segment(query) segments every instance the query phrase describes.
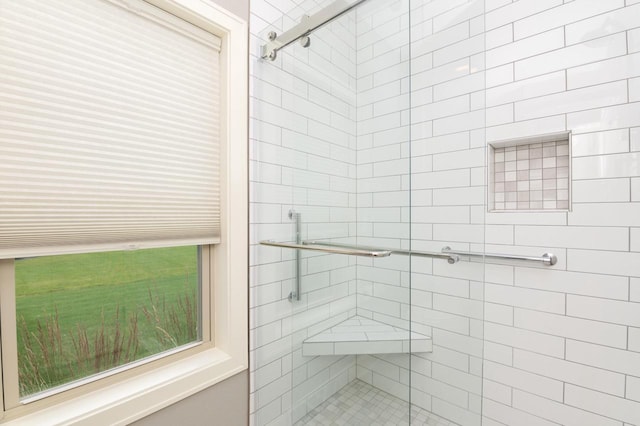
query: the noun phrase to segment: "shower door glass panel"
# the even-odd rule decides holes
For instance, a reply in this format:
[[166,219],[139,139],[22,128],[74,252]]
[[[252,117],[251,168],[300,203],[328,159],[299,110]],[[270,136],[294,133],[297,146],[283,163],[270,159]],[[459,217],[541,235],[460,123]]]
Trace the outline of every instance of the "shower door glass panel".
[[[484,6],[480,1],[418,0],[366,0],[300,40],[277,51],[274,60],[255,59],[253,83],[255,182],[257,238],[288,242],[338,244],[394,250],[389,257],[374,258],[260,246],[257,250],[258,270],[254,315],[253,384],[253,413],[256,425],[307,424],[480,425],[481,414],[484,263],[465,260],[452,264],[417,251],[440,253],[444,247],[465,251],[484,252]],[[324,8],[357,1],[303,1],[257,34],[261,44],[266,44],[270,29],[281,35],[304,20],[314,20]]]
[[[411,0],[411,137],[411,245],[414,250],[440,251],[446,246],[458,251],[484,253],[485,217],[485,68],[484,1]],[[423,424],[430,415],[428,424],[476,426],[481,425],[483,348],[483,326],[484,262],[464,258],[453,264],[441,259],[430,259],[413,256],[411,264],[412,305],[411,310],[412,331],[432,336],[432,353],[413,353],[411,365],[412,424]]]
[[[297,41],[277,53],[282,69],[291,75],[291,86],[282,91],[282,106],[299,125],[299,129],[282,131],[282,146],[295,151],[300,160],[297,167],[282,169],[282,181],[292,187],[293,208],[300,216],[301,240],[398,249],[410,249],[410,175],[409,144],[410,139],[409,58],[409,10],[407,1],[368,0],[312,33],[308,48]],[[408,256],[392,255],[381,259],[300,251],[300,300],[294,300],[291,324],[292,352],[292,423],[304,425],[325,421],[349,424],[367,424],[381,420],[394,424],[410,424],[410,280]],[[300,7],[301,14],[312,15],[333,2],[326,1],[308,8]]]

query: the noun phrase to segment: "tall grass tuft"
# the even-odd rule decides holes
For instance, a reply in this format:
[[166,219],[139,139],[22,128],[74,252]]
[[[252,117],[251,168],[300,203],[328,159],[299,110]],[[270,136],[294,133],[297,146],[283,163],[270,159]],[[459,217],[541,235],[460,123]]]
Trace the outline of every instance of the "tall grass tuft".
[[41,319],[36,320],[35,327],[29,328],[24,317],[18,319],[18,331],[22,338],[18,350],[19,383],[21,396],[30,395],[66,383],[117,367],[160,352],[194,341],[198,338],[198,314],[196,293],[187,291],[173,300],[169,301],[155,289],[148,288],[149,300],[126,316],[118,305],[112,312],[99,311],[100,319],[98,326],[91,329],[80,322],[67,330],[61,330],[59,314],[57,309],[52,313],[45,313]]

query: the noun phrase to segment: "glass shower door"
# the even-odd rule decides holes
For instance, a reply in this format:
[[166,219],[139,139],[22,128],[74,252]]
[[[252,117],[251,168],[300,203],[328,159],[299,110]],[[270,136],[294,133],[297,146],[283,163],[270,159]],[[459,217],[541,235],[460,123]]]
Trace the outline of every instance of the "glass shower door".
[[[256,407],[271,417],[258,417],[257,424],[334,424],[363,425],[480,424],[483,266],[482,262],[456,262],[460,257],[443,253],[443,249],[483,251],[484,201],[484,155],[482,89],[477,83],[484,80],[477,40],[469,31],[478,31],[476,2],[385,0],[304,2],[280,20],[276,34],[262,36],[276,44],[301,22],[309,23],[350,3],[337,18],[274,53],[265,47],[254,71],[260,81],[256,109],[262,138],[269,141],[260,161],[267,179],[273,180],[280,202],[270,210],[278,225],[261,236],[288,244],[281,250],[279,270],[287,279],[282,281],[277,326],[263,330],[275,334],[280,352],[287,343],[291,352],[268,357],[261,367],[262,377],[272,370],[282,375],[258,390]],[[271,415],[278,408],[288,415]]]
[[412,354],[411,366],[411,400],[413,404],[413,424],[425,424],[425,416],[431,415],[431,424],[476,426],[481,424],[483,347],[484,247],[485,225],[485,67],[484,0],[454,2],[445,0],[423,1],[412,0],[411,21],[412,34],[411,47],[411,250],[474,252],[480,256],[461,256],[458,262],[412,256],[411,267],[412,302],[411,311],[412,330],[432,336],[432,352]]

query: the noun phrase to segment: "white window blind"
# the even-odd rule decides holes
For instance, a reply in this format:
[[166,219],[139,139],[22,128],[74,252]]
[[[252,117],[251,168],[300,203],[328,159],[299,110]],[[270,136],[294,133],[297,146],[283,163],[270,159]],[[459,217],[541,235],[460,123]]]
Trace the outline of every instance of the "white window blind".
[[0,258],[178,245],[218,243],[220,236],[219,178],[219,38],[139,0],[0,0]]

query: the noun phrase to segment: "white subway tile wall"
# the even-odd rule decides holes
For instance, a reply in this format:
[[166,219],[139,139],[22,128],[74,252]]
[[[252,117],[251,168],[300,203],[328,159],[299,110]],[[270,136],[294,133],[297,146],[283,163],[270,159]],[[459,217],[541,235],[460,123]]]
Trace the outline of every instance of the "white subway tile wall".
[[[253,0],[251,4],[252,71],[251,98],[251,425],[285,425],[300,418],[356,377],[394,395],[459,425],[640,425],[640,93],[640,3],[636,0],[406,0],[390,1],[371,0],[312,36],[312,47],[288,46],[274,63],[257,60],[258,49],[272,28],[280,32],[331,1]],[[486,212],[485,147],[499,141],[571,130],[573,211],[525,212]],[[293,228],[286,214],[292,206],[303,214],[305,237],[437,251],[448,245],[455,249],[531,255],[554,252],[560,260],[554,268],[521,264],[448,263],[421,258],[353,259],[322,255],[304,256],[303,301],[293,309],[287,299],[294,274],[293,251],[259,247],[259,239],[293,240]],[[302,357],[301,341],[357,314],[397,327],[432,337],[433,353],[334,356]]]
[[613,0],[535,1],[487,1],[487,22],[494,44],[487,52],[487,107],[511,106],[514,116],[504,114],[487,127],[488,143],[531,135],[572,131],[572,212],[508,213],[487,213],[487,223],[512,226],[513,242],[493,246],[494,228],[486,226],[487,251],[516,252],[524,247],[538,252],[553,251],[562,259],[554,268],[503,265],[498,276],[486,273],[483,420],[485,425],[599,425],[626,426],[639,424],[640,403],[636,393],[640,361],[639,330],[640,312],[640,260],[637,256],[640,221],[640,198],[634,198],[633,186],[640,173],[640,160],[634,156],[639,148],[640,104],[635,97],[635,80],[640,74],[640,62],[635,49],[640,27],[640,4],[636,1]]

